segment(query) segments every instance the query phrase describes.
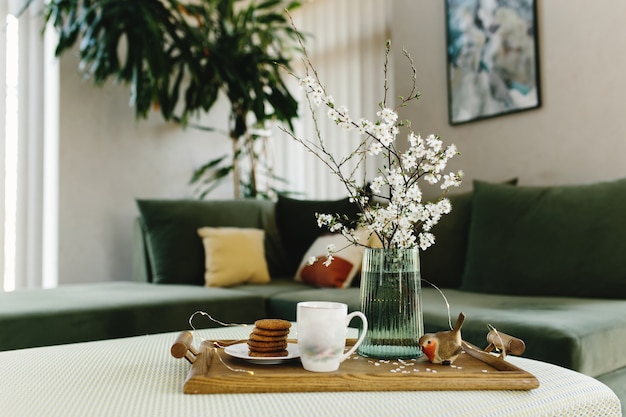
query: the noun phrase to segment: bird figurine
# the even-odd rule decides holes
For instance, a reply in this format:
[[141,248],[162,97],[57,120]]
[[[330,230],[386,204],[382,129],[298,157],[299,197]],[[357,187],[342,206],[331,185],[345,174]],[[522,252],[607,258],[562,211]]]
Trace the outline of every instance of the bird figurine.
[[428,358],[431,363],[438,364],[449,365],[453,363],[462,351],[462,343],[461,330],[465,317],[464,313],[461,312],[459,315],[455,325],[451,330],[425,334],[420,338],[418,343],[422,351]]

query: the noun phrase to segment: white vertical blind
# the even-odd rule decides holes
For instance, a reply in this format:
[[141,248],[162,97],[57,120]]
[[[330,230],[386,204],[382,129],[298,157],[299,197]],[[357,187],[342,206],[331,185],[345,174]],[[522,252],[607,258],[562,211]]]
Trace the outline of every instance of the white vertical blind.
[[41,236],[42,225],[41,216],[43,180],[43,104],[43,73],[42,69],[43,45],[41,34],[41,16],[31,8],[19,19],[18,98],[18,159],[17,174],[16,259],[16,285],[26,287],[39,287],[41,282],[41,259],[42,255]]
[[60,96],[60,63],[55,54],[55,48],[58,43],[58,34],[49,27],[43,39],[44,43],[43,60],[42,65],[44,77],[44,84],[43,111],[44,117],[43,124],[44,128],[43,137],[43,164],[42,219],[43,227],[41,231],[42,247],[41,272],[41,285],[45,288],[56,287],[58,283],[58,237],[59,211],[58,206],[59,184],[59,168]]
[[5,283],[4,279],[5,263],[5,246],[4,244],[5,228],[5,138],[7,134],[7,81],[7,43],[9,39],[8,3],[4,1],[0,1],[0,290],[9,289],[13,287],[13,283]]
[[[9,18],[13,27],[17,27],[17,39],[8,37],[5,23],[0,50],[0,63],[3,69],[0,73],[0,83],[3,87],[0,98],[3,103],[0,115],[3,121],[0,137],[4,152],[1,156],[2,172],[2,203],[1,222],[4,227],[2,235],[2,289],[9,291],[19,288],[56,286],[56,270],[42,267],[45,252],[51,255],[49,265],[56,265],[55,251],[44,251],[44,235],[48,238],[46,242],[56,242],[56,236],[43,231],[49,231],[48,222],[44,222],[44,213],[56,213],[53,207],[49,207],[45,204],[48,200],[55,201],[56,189],[54,170],[46,169],[46,138],[55,138],[56,122],[49,123],[45,115],[46,109],[58,107],[57,100],[48,93],[57,93],[58,81],[54,82],[57,65],[56,60],[48,54],[45,61],[45,41],[41,34],[43,21],[41,11],[43,0],[38,0],[17,19],[14,18],[25,4],[23,0],[10,0],[1,3],[0,18],[4,24]],[[49,176],[46,180],[51,192],[44,194],[44,173]],[[56,145],[53,140],[48,146],[48,151],[53,151]],[[49,73],[53,73],[53,78],[45,80]],[[56,243],[52,243],[52,248],[56,249]]]
[[[373,120],[378,110],[378,104],[383,98],[383,69],[385,45],[389,37],[389,2],[384,0],[315,0],[304,3],[294,14],[294,20],[298,29],[306,35],[305,39],[310,58],[327,93],[334,97],[336,105],[346,105],[354,120],[363,117]],[[344,198],[347,194],[343,184],[328,169],[294,140],[283,135],[277,135],[275,141],[276,157],[275,161],[277,174],[287,179],[289,190],[301,192],[301,198],[320,199]],[[320,109],[318,117],[321,134],[327,146],[335,155],[346,156],[357,146],[360,139],[358,135],[344,131],[327,118],[325,109]],[[305,102],[301,99],[300,118],[297,127],[297,136],[307,139],[315,139],[314,126]],[[295,82],[291,90],[302,97]],[[295,65],[295,72],[302,75],[302,67]],[[368,168],[370,179],[375,172]]]

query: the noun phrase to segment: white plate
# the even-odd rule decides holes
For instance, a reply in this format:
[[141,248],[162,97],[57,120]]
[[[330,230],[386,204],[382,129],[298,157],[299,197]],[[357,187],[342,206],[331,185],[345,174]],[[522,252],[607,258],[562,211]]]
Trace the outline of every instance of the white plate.
[[263,364],[277,364],[289,360],[300,357],[297,343],[288,343],[287,348],[288,354],[287,356],[267,357],[254,357],[249,355],[249,349],[247,343],[244,342],[228,346],[224,348],[224,352],[230,356],[237,358],[246,360],[252,363]]

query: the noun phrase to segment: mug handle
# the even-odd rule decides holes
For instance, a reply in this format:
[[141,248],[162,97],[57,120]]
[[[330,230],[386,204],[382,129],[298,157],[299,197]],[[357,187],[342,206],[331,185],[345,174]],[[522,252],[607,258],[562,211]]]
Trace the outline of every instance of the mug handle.
[[357,341],[351,349],[349,350],[341,357],[340,362],[345,361],[349,356],[353,354],[363,341],[365,337],[368,328],[368,324],[366,316],[362,312],[356,311],[347,315],[345,325],[346,323],[346,327],[354,317],[359,317],[362,322],[363,328],[359,337]]

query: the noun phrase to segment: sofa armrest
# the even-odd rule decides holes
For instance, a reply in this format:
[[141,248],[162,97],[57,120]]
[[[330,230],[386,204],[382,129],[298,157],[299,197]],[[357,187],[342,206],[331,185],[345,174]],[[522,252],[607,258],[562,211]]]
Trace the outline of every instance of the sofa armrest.
[[132,263],[132,280],[139,282],[153,282],[152,273],[147,246],[146,235],[145,228],[141,219],[139,217],[134,220],[133,229]]

